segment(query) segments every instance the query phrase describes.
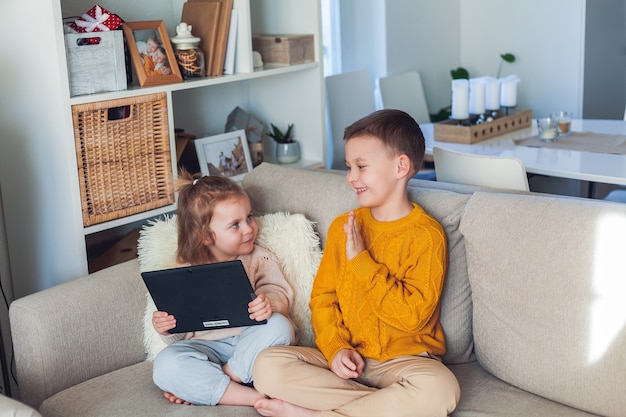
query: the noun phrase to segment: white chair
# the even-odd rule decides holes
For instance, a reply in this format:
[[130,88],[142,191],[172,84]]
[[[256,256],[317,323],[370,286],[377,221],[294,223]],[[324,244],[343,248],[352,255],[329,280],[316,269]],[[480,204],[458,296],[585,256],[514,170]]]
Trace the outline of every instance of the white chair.
[[609,201],[617,202],[626,203],[626,189],[620,189],[615,189],[611,191],[605,196],[604,200]]
[[403,110],[413,117],[419,124],[430,122],[430,117],[420,75],[417,71],[408,71],[406,72],[394,74],[379,78],[377,82],[382,107],[386,109],[393,108]]
[[437,181],[512,190],[529,191],[528,177],[522,161],[517,158],[496,157],[461,153],[440,148],[434,146],[433,153]]
[[331,161],[330,169],[345,169],[345,156],[343,136],[345,128],[362,117],[375,111],[374,95],[370,76],[367,70],[353,71],[325,77],[327,116],[329,131],[329,149],[332,149],[332,157],[327,158]]

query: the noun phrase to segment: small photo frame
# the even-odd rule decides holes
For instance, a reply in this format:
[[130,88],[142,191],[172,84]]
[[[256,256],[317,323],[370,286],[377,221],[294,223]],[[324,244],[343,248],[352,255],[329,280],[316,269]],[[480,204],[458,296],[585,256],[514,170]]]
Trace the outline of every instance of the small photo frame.
[[163,20],[155,20],[153,21],[125,22],[122,26],[135,71],[141,87],[182,82],[182,78],[166,29]]
[[195,147],[201,172],[204,175],[220,175],[229,177],[235,181],[241,181],[245,175],[252,170],[252,165],[245,131],[243,129],[207,137],[195,139]]

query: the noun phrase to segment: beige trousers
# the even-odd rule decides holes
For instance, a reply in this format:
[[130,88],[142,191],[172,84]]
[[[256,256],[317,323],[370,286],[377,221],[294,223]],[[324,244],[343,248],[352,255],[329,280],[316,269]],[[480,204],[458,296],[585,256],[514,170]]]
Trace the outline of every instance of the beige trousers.
[[253,377],[255,388],[264,395],[273,398],[277,398],[302,407],[323,411],[322,416],[362,417],[377,416],[411,417],[426,416],[446,416],[454,410],[460,397],[460,390],[457,380],[450,370],[438,360],[425,356],[403,356],[383,362],[367,359],[363,373],[357,380],[343,380],[329,370],[327,362],[319,350],[313,348],[293,346],[278,346],[266,349],[258,355],[253,368]]

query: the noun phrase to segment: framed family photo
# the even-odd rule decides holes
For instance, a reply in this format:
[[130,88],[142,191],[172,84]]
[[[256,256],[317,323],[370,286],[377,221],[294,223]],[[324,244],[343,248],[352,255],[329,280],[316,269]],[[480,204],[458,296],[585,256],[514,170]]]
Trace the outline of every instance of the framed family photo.
[[252,165],[245,131],[243,129],[202,138],[195,139],[195,147],[201,172],[204,175],[220,175],[229,177],[235,181],[241,181],[245,175],[252,170]]
[[151,86],[178,82],[182,82],[182,78],[163,20],[127,22],[122,26],[132,61],[140,86]]

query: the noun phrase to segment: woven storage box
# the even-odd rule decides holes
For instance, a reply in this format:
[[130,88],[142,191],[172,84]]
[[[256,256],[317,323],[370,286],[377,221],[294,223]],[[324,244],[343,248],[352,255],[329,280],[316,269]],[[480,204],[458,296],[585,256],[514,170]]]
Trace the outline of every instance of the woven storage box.
[[313,62],[314,58],[313,39],[313,35],[253,35],[252,40],[253,50],[257,51],[261,54],[264,64],[271,64],[292,65]]
[[166,97],[165,92],[122,99],[97,102],[72,106],[72,112],[84,227],[143,212],[174,203],[173,182]]
[[532,110],[521,110],[511,115],[499,117],[490,122],[486,122],[481,124],[468,126],[458,126],[456,120],[448,120],[434,124],[434,137],[436,141],[470,144],[481,141],[530,126],[532,123]]

